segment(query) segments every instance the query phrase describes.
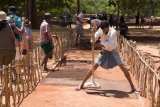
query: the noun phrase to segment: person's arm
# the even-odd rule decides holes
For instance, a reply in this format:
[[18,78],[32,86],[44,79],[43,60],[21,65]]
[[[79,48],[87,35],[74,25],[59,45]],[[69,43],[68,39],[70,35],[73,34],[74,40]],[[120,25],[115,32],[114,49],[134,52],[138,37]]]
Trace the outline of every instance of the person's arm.
[[104,47],[104,45],[99,43],[96,43],[96,42],[99,38],[101,35],[101,31],[99,30],[95,33],[94,38],[95,36],[94,41],[91,39],[91,44],[96,46],[97,47],[102,47],[100,48]]
[[24,31],[24,22],[25,18],[22,18],[22,25],[20,29],[17,27],[13,27],[13,32],[20,35],[23,35]]

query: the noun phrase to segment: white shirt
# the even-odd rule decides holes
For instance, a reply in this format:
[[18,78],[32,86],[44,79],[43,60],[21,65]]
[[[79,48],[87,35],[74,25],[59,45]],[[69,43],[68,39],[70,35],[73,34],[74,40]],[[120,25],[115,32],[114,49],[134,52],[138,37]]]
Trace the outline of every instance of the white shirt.
[[118,44],[117,41],[116,30],[114,28],[110,27],[109,28],[108,34],[105,34],[101,28],[99,28],[95,34],[95,41],[97,41],[100,36],[100,44],[104,45],[105,48],[101,48],[108,51],[112,51],[112,50],[117,48]]
[[[77,17],[78,17],[81,22],[83,22],[84,15],[85,14],[81,12]],[[77,20],[76,19],[76,24],[79,25],[81,25],[81,23]]]
[[41,22],[40,31],[41,41],[43,42],[44,41],[48,41],[44,34],[47,32],[50,38],[52,34],[51,32],[51,28],[50,24],[48,24],[44,19],[42,23]]
[[101,24],[101,20],[97,19],[93,19],[92,21],[91,19],[91,24],[93,27],[95,23],[96,26],[99,26]]

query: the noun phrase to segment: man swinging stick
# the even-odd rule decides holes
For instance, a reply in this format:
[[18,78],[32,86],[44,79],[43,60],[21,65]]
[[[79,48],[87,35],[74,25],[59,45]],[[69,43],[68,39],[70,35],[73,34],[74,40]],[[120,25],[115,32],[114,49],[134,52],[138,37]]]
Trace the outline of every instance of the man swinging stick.
[[[132,81],[129,73],[125,68],[118,53],[116,49],[118,44],[117,41],[116,30],[110,27],[109,28],[109,23],[106,21],[102,21],[99,29],[96,31],[95,36],[95,41],[92,40],[92,45],[94,45],[102,48],[102,50],[97,58],[95,62],[94,69],[94,71],[100,66],[106,69],[108,69],[112,68],[116,66],[119,66],[123,72],[129,83],[131,87],[131,92],[134,92],[135,90],[135,89],[134,85]],[[84,85],[85,82],[89,79],[92,74],[92,69],[91,69],[86,76],[82,82],[78,87],[77,89],[76,87],[76,90],[80,90],[85,88]],[[95,43],[98,39],[100,37],[101,39],[99,44]]]

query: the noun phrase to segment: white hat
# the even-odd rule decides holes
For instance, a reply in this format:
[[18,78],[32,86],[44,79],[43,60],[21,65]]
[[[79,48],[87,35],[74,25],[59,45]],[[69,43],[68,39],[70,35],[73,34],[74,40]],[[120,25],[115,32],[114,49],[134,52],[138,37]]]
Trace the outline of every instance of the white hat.
[[11,18],[7,17],[7,16],[5,12],[4,11],[0,11],[0,21],[5,20],[9,20]]

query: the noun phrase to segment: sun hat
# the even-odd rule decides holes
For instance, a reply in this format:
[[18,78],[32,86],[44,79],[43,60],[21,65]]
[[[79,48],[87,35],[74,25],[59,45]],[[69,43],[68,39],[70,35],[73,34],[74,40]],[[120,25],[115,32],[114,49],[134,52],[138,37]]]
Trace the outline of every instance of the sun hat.
[[4,11],[0,11],[0,21],[7,20],[11,19],[8,17],[7,16],[5,12]]

